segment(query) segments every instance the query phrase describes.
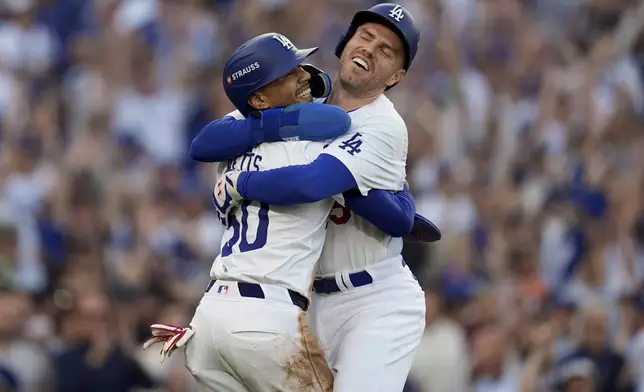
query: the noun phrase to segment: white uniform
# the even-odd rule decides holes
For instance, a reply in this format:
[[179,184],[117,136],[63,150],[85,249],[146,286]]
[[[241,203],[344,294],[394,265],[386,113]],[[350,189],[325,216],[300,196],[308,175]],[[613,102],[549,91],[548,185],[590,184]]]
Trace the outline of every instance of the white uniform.
[[[318,277],[332,277],[342,292],[330,294],[314,294],[309,315],[312,326],[325,349],[328,361],[335,372],[334,392],[370,391],[395,392],[402,390],[413,359],[413,354],[421,339],[425,324],[425,309],[424,294],[402,258],[402,239],[389,237],[366,220],[337,203],[332,211],[325,244],[318,266]],[[351,112],[352,125],[349,133],[333,142],[323,153],[330,154],[343,162],[353,175],[363,196],[371,189],[402,190],[404,181],[408,142],[406,126],[389,99],[383,95],[370,104]],[[373,283],[355,288],[349,274],[366,270]]]
[[[323,350],[309,329],[305,313],[294,304],[293,291],[308,299],[314,274],[314,269],[323,247],[328,219],[334,201],[325,201],[292,207],[276,207],[257,202],[245,201],[234,210],[230,226],[224,234],[222,252],[215,261],[211,270],[212,282],[197,309],[191,324],[196,332],[186,348],[186,365],[203,390],[221,392],[332,391],[332,374],[325,360]],[[261,171],[285,166],[306,164],[314,160],[323,148],[323,142],[291,142],[264,143],[227,164],[221,163],[219,169],[220,176],[229,168],[242,171]],[[240,112],[232,112],[233,117],[242,118]]]

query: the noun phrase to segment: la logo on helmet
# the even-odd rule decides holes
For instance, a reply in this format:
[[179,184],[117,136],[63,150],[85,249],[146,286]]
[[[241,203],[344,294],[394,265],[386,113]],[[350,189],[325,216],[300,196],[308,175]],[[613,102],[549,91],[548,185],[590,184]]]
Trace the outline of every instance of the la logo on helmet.
[[293,43],[287,38],[281,35],[276,35],[278,34],[274,35],[273,34],[272,38],[275,39],[282,44],[282,46],[288,50],[290,50],[295,47]]
[[398,22],[400,22],[404,17],[403,9],[400,5],[396,5],[389,13],[389,16],[394,19]]

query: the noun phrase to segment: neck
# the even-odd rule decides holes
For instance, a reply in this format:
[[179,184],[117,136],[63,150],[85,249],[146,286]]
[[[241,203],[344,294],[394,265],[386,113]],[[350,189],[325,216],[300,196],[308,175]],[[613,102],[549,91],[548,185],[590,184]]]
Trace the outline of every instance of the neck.
[[354,110],[358,109],[371,103],[377,99],[383,92],[379,90],[375,92],[369,92],[362,94],[356,94],[349,91],[343,86],[337,74],[333,81],[333,88],[327,100],[327,103],[337,106],[348,112]]

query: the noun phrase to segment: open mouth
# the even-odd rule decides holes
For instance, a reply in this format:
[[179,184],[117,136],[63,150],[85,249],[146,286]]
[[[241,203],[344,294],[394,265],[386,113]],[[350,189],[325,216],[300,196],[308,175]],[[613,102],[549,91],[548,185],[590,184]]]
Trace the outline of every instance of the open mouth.
[[296,97],[300,98],[304,98],[304,99],[312,97],[311,96],[311,88],[309,87],[307,87],[303,89],[296,93]]
[[356,56],[352,58],[353,63],[357,65],[360,68],[366,71],[369,71],[369,65],[366,60],[360,57]]

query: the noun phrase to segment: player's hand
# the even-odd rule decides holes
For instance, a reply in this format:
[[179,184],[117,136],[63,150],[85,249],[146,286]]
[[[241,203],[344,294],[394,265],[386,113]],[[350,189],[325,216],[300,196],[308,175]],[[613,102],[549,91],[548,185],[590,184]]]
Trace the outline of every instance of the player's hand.
[[319,68],[310,64],[302,64],[301,68],[307,72],[310,76],[309,82],[311,90],[311,95],[315,98],[327,98],[331,91],[332,83],[330,76]]
[[152,337],[144,343],[143,348],[145,350],[158,343],[163,343],[160,353],[161,357],[161,363],[163,363],[165,359],[170,357],[175,350],[179,348],[184,347],[194,334],[195,330],[190,327],[180,327],[171,325],[159,324],[153,324],[151,327]]
[[323,141],[336,138],[346,133],[351,125],[351,118],[344,110],[336,106],[317,103],[300,103],[287,106],[251,112],[248,119],[253,134],[260,133],[260,137],[254,139],[269,142],[293,140]]
[[238,171],[227,171],[218,181],[213,192],[213,202],[215,206],[218,217],[224,226],[227,228],[229,227],[229,215],[232,209],[243,199],[237,189],[237,179],[242,172]]

